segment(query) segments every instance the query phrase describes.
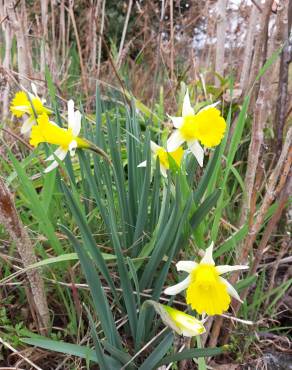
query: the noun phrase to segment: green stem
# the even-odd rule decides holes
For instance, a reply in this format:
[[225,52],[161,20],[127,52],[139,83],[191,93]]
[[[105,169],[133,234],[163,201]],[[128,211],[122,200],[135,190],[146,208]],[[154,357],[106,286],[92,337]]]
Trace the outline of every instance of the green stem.
[[[203,357],[199,357],[198,360],[198,370],[207,370],[206,361],[205,363],[205,358]],[[199,336],[196,337],[197,343],[197,347],[199,348],[203,348],[204,346],[202,344],[201,337]]]

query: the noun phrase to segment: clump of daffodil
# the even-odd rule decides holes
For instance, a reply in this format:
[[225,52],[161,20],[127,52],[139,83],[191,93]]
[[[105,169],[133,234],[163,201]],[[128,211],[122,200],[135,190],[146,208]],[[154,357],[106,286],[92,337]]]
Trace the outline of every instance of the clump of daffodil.
[[37,92],[36,86],[32,83],[31,85],[33,93],[27,93],[23,91],[18,91],[15,95],[12,101],[10,106],[10,110],[12,114],[19,118],[25,115],[29,117],[24,121],[24,122],[21,128],[21,133],[23,134],[28,133],[31,129],[33,125],[37,124],[37,118],[39,115],[46,114],[48,115],[52,112],[44,106],[45,100],[38,97]]
[[81,115],[78,110],[74,111],[74,104],[73,100],[68,100],[68,129],[62,128],[50,121],[48,115],[44,113],[37,118],[37,125],[33,126],[31,131],[30,144],[36,148],[41,143],[46,143],[56,145],[58,146],[54,153],[45,160],[53,162],[45,169],[44,173],[50,172],[58,166],[58,161],[54,159],[57,157],[60,161],[64,160],[69,151],[72,156],[75,154],[76,148],[87,149],[91,149],[104,156],[108,160],[106,153],[87,140],[78,136],[81,128]]
[[178,310],[166,305],[161,304],[151,300],[149,300],[144,303],[150,305],[151,305],[160,316],[164,324],[169,327],[178,334],[183,336],[190,337],[197,336],[205,333],[205,328],[202,322],[194,317],[190,315]]
[[203,108],[196,114],[190,103],[190,99],[188,91],[187,91],[184,98],[182,112],[182,117],[170,117],[176,130],[170,136],[167,143],[167,151],[174,151],[185,142],[186,142],[189,148],[196,158],[200,166],[203,167],[204,151],[200,144],[200,143],[206,147],[211,148],[219,145],[224,135],[226,128],[226,123],[219,110],[215,107],[216,103]]
[[[150,143],[152,155],[152,156],[155,162],[158,156],[161,174],[165,177],[167,177],[167,170],[169,170],[170,166],[169,160],[169,156],[172,158],[179,168],[181,161],[183,157],[184,152],[182,147],[178,147],[175,151],[171,152],[166,152],[168,151],[164,148],[156,144],[155,142],[151,141]],[[146,165],[146,160],[138,165],[138,167],[145,167]]]
[[242,302],[237,292],[231,284],[220,275],[229,272],[248,269],[248,266],[240,265],[231,266],[227,265],[222,265],[216,266],[212,256],[213,252],[213,243],[206,249],[205,254],[199,264],[193,261],[179,261],[176,266],[178,271],[184,271],[190,274],[183,281],[165,290],[165,294],[170,295],[175,295],[186,289],[186,302],[191,305],[192,309],[196,310],[200,314],[214,315],[221,314],[225,311],[228,310],[232,297]]

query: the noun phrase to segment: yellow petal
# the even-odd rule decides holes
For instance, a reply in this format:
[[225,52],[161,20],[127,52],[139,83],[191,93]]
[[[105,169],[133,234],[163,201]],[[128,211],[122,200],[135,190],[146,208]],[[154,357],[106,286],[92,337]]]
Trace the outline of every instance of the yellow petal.
[[29,99],[27,95],[24,91],[20,91],[16,93],[14,98],[11,103],[10,108],[11,112],[17,117],[22,117],[25,113],[34,116],[34,114],[39,115],[44,114],[42,113],[50,114],[50,110],[43,106],[42,102],[39,97],[35,96],[33,98],[33,95],[29,101]]
[[191,273],[191,282],[186,292],[186,301],[195,310],[200,314],[204,313],[211,315],[221,314],[228,309],[231,301],[226,285],[221,281],[215,266],[206,264],[199,264]]
[[226,128],[226,123],[224,119],[221,115],[219,110],[214,107],[207,108],[209,109],[204,109],[195,115],[188,115],[184,117],[183,124],[180,126],[179,130],[183,138],[187,141],[199,140],[204,146],[209,147],[213,147],[219,145],[224,135]]
[[[44,113],[48,115],[52,112],[51,111],[45,107],[44,107],[42,102],[41,102],[40,98],[36,97],[35,97],[31,99],[31,103],[29,103],[30,110],[30,114],[34,114],[33,109],[34,107],[34,110],[37,115],[45,114]],[[32,107],[31,105],[33,105],[33,108]]]
[[183,158],[184,151],[182,147],[179,147],[179,148],[172,152],[169,152],[169,154],[174,160],[178,166],[180,166],[182,158]]
[[178,166],[180,166],[183,155],[184,152],[182,147],[180,147],[174,151],[172,152],[167,152],[163,147],[159,147],[156,151],[156,155],[158,156],[160,163],[165,169],[169,169],[169,160],[168,155],[170,155],[174,160]]
[[156,150],[156,155],[158,156],[160,164],[167,169],[169,169],[169,164],[167,151],[164,148],[160,147]]
[[197,139],[195,127],[196,125],[196,119],[197,121],[196,115],[188,115],[184,117],[183,123],[179,129],[178,129],[181,134],[182,137],[187,141],[192,141]]
[[47,143],[61,146],[63,149],[68,150],[70,143],[75,139],[72,133],[72,129],[65,129],[55,125],[50,122],[48,116],[45,114],[40,115],[37,120],[38,125],[32,127],[30,142],[31,145],[36,147],[39,144],[45,142]]
[[17,117],[21,117],[23,114],[28,113],[29,106],[30,104],[26,94],[24,91],[20,91],[16,93],[15,96],[12,101],[10,107],[11,112]]
[[194,129],[194,134],[199,141],[206,147],[213,147],[219,145],[224,135],[226,128],[226,122],[221,115],[219,110],[215,107],[211,107],[211,108],[203,110],[196,115],[196,123]]

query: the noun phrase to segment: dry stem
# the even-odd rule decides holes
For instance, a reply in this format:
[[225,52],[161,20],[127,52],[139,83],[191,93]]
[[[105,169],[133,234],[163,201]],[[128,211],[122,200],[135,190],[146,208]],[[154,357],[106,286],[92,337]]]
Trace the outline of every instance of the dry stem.
[[[18,215],[10,192],[0,177],[0,223],[2,223],[7,231],[11,239],[15,244],[24,266],[28,266],[37,262],[37,260],[34,253],[33,246],[29,238],[28,234],[21,221]],[[36,310],[39,330],[41,334],[47,334],[49,326],[49,311],[44,287],[44,283],[38,270],[30,270],[26,272],[31,290],[31,297],[33,300]]]

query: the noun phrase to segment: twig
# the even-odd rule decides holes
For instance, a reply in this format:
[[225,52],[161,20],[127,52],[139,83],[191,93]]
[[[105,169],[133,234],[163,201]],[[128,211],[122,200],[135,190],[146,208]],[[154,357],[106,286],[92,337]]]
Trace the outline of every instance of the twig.
[[[24,266],[28,266],[37,262],[34,252],[33,245],[32,245],[27,232],[22,223],[17,213],[11,194],[1,178],[0,179],[0,223],[3,224],[11,239],[15,244]],[[47,334],[49,326],[49,313],[47,301],[45,293],[44,284],[41,276],[38,270],[31,270],[26,272],[30,286],[31,291],[36,310],[38,322],[37,323],[41,334]]]
[[171,81],[174,81],[174,29],[173,10],[173,0],[170,0],[170,41],[171,45],[170,52],[170,65]]
[[[267,41],[268,37],[268,28],[271,10],[272,2],[275,0],[269,0],[264,4],[264,8],[262,12],[260,21],[259,22],[259,26],[258,35],[254,49],[254,54],[250,72],[249,76],[249,80],[248,84],[249,88],[254,84],[255,78],[265,59],[265,56],[263,52],[266,48]],[[255,96],[255,93],[252,94]]]
[[252,2],[257,8],[260,12],[262,12],[262,8],[260,6],[257,2],[256,0],[251,0]]
[[[227,23],[226,10],[227,4],[227,0],[219,0],[217,3],[217,9],[218,13],[217,20],[216,39],[217,37],[216,46],[216,62],[215,71],[221,76],[225,75],[224,74],[224,64],[225,40]],[[215,80],[215,84],[218,88],[220,85],[220,81],[217,77]]]
[[260,157],[260,153],[264,138],[263,134],[264,130],[267,120],[269,111],[268,106],[270,99],[269,99],[271,92],[270,90],[272,73],[267,73],[262,77],[259,94],[256,102],[253,120],[252,129],[252,133],[251,140],[249,148],[249,153],[247,167],[245,179],[246,197],[242,203],[242,210],[240,222],[240,225],[243,225],[246,221],[251,205],[251,199],[254,187],[254,183],[257,169]]
[[[253,263],[249,273],[250,276],[254,275],[258,267],[259,263],[263,256],[264,249],[265,249],[270,237],[272,232],[279,221],[281,217],[284,208],[286,207],[289,196],[287,189],[281,197],[280,196],[279,204],[277,210],[271,218],[266,227],[263,235],[257,250],[256,253]],[[242,295],[242,299],[244,299],[245,298],[247,293],[247,288]]]
[[10,135],[19,141],[24,145],[31,151],[33,150],[33,147],[26,142],[22,137],[16,134],[9,130],[2,127],[1,129],[0,127],[0,131],[1,130]]
[[212,330],[210,337],[209,343],[209,347],[215,347],[217,344],[220,333],[224,318],[222,317],[217,317],[213,320],[215,321],[213,325]]
[[[7,13],[6,15],[2,20],[1,18],[0,25],[5,21],[8,19],[9,19],[9,15]],[[19,4],[21,0],[16,0],[18,1],[14,4],[13,9],[14,11],[16,8]]]
[[148,342],[136,353],[135,354],[120,370],[125,370],[128,365],[143,352],[144,352],[144,350],[148,348],[150,344],[154,342],[157,338],[167,330],[168,330],[168,327],[166,327],[162,330]]
[[85,90],[87,97],[88,95],[88,88],[86,75],[86,71],[84,65],[83,59],[81,46],[79,37],[76,23],[75,18],[73,7],[73,3],[71,0],[69,3],[69,8],[65,8],[68,10],[72,23],[75,35],[77,46],[80,61],[81,75],[81,76]]
[[99,35],[98,53],[97,73],[97,76],[100,77],[100,70],[101,60],[102,44],[104,27],[105,15],[105,1],[107,0],[103,0],[102,5],[101,19],[101,23]]
[[[7,342],[0,337],[0,342],[6,347],[14,353],[25,361],[35,369],[38,370],[43,370],[40,367],[35,364],[30,360],[26,357],[24,356],[12,346]],[[10,367],[9,369],[11,369]]]
[[276,274],[282,258],[288,250],[292,245],[292,243],[290,239],[290,236],[287,235],[282,244],[279,252],[278,253],[277,258],[273,266],[273,268],[271,274],[269,285],[267,292],[267,297],[266,301],[264,305],[264,308],[267,308],[270,299],[270,295],[269,293],[274,289],[275,279]]
[[121,58],[122,60],[122,55],[125,39],[128,26],[128,24],[132,8],[133,2],[133,0],[129,0],[129,2],[126,16],[122,34],[117,60],[116,62],[117,68],[118,69],[120,68]]
[[[288,165],[290,169],[292,158],[292,149],[291,145],[292,139],[292,126],[288,131],[286,140],[277,164],[270,177],[267,186],[267,190],[255,221],[251,227],[242,250],[241,256],[239,257],[238,262],[240,264],[245,262],[247,258],[249,252],[252,246],[256,239],[257,234],[260,229],[262,225],[267,211],[271,204],[282,189],[283,185],[283,178],[288,177],[289,172],[285,169]],[[236,273],[232,276],[235,281],[238,277],[238,273]],[[282,177],[279,181],[279,177],[283,169]],[[276,188],[276,185],[278,181],[280,186]]]
[[[276,129],[277,140],[276,144],[276,151],[279,153],[281,149],[283,140],[283,133],[284,127],[286,120],[286,116],[288,105],[288,85],[289,65],[292,59],[292,30],[290,36],[282,51],[280,65],[279,77],[278,94],[276,109],[275,121]],[[288,35],[288,5],[288,0],[283,7],[283,14],[281,10],[282,19],[283,35],[282,34],[284,41]]]
[[252,59],[254,47],[254,41],[256,34],[256,28],[258,21],[259,14],[258,9],[255,5],[251,10],[251,13],[247,30],[247,34],[245,44],[244,54],[243,58],[241,75],[240,82],[240,88],[242,91],[242,96],[245,96],[250,70]]

